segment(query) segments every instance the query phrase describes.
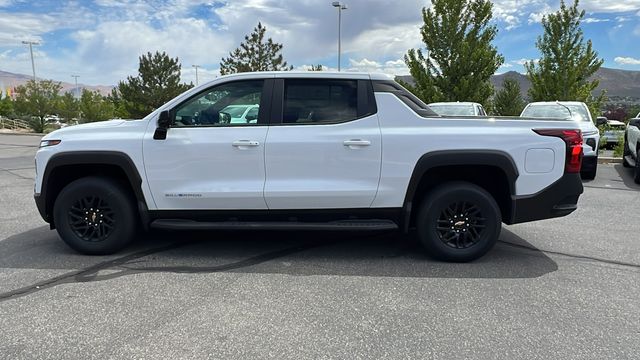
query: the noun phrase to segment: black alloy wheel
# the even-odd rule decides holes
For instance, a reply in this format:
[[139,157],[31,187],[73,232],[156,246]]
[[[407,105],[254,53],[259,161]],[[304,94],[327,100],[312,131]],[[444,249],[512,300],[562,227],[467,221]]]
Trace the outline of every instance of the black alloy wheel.
[[78,252],[90,255],[103,255],[115,253],[133,241],[138,226],[139,216],[136,211],[135,202],[132,192],[124,185],[114,179],[90,176],[76,180],[65,186],[55,200],[53,212],[53,220],[59,235],[65,243]]

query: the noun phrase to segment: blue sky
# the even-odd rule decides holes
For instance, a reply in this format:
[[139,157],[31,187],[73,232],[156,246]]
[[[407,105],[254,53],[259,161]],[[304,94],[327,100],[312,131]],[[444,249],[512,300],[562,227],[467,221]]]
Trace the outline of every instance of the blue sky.
[[[72,82],[71,74],[80,75],[80,83],[111,85],[137,72],[138,55],[148,51],[162,50],[180,59],[183,66],[183,81],[194,81],[195,71],[191,65],[198,64],[201,81],[213,79],[218,73],[220,59],[234,49],[260,20],[267,26],[268,36],[284,44],[284,58],[298,69],[317,63],[334,70],[337,66],[337,14],[330,1],[308,0],[229,0],[225,1],[173,0],[136,1],[130,0],[52,0],[48,1],[0,0],[0,70],[28,74],[32,73],[28,50],[21,40],[36,40],[41,44],[34,47],[37,77]],[[374,71],[400,75],[408,73],[401,58],[407,49],[422,46],[419,31],[421,23],[421,10],[430,1],[408,0],[345,0],[349,8],[343,12],[343,45],[342,68],[354,71]],[[581,6],[587,13],[583,26],[586,37],[591,39],[607,67],[640,71],[640,0],[582,0]],[[507,60],[498,72],[515,71],[523,72],[522,62],[539,57],[534,41],[542,31],[540,20],[543,15],[558,9],[559,0],[494,0],[494,20],[500,30],[495,45]]]

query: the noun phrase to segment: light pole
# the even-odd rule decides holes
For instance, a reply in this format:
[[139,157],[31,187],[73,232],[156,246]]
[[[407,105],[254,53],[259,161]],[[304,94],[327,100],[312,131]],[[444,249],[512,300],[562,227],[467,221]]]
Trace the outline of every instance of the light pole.
[[199,83],[198,74],[198,67],[199,69],[200,65],[193,65],[191,66],[195,68],[196,84],[197,87]]
[[76,98],[80,98],[79,90],[78,85],[78,77],[81,77],[78,75],[71,75],[71,77],[75,78],[75,86]]
[[341,69],[341,14],[342,10],[346,10],[347,9],[347,5],[342,3],[338,1],[334,1],[333,3],[332,1],[332,6],[337,8],[338,10],[338,71],[342,70]]
[[36,81],[36,77],[34,61],[32,46],[35,45],[39,45],[39,43],[35,41],[22,41],[23,44],[28,45],[29,45],[29,47],[31,59],[32,68],[34,84]]

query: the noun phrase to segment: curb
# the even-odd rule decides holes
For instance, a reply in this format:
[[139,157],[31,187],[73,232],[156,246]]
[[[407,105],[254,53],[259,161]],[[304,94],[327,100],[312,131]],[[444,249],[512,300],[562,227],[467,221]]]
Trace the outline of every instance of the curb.
[[599,155],[598,160],[598,164],[617,163],[622,163],[622,158],[606,157],[600,157]]
[[47,134],[42,133],[38,133],[20,132],[4,132],[0,131],[0,135],[10,135],[29,136],[38,136],[42,137],[46,135]]

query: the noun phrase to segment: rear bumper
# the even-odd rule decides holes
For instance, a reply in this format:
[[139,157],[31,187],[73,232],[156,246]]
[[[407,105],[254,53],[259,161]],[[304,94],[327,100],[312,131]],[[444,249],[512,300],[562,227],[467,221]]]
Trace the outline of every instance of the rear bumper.
[[580,174],[565,174],[562,178],[543,190],[533,195],[521,196],[512,196],[512,213],[508,223],[505,219],[506,224],[514,224],[546,219],[565,216],[576,210],[579,197],[583,192],[583,187]]

